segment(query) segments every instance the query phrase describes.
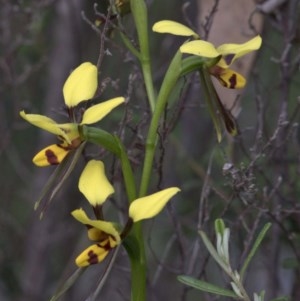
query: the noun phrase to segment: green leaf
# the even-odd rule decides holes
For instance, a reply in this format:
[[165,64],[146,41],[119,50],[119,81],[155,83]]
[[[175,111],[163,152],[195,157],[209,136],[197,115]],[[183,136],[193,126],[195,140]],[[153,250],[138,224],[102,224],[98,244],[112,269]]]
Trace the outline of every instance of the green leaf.
[[239,274],[242,280],[244,276],[247,268],[251,260],[254,256],[260,245],[264,237],[271,226],[271,223],[267,223],[260,232],[257,237],[247,257],[244,262]]
[[83,273],[86,269],[87,268],[78,268],[63,284],[59,287],[53,296],[49,301],[55,301],[59,299],[76,281]]
[[216,219],[215,222],[215,232],[221,234],[219,235],[223,236],[225,228],[226,228],[223,220],[221,219]]
[[207,236],[204,232],[200,230],[199,233],[206,247],[210,254],[214,259],[228,275],[231,271],[230,265],[229,267],[226,262],[220,257],[215,248],[212,244]]
[[238,297],[233,291],[222,288],[207,282],[193,278],[193,277],[182,275],[181,275],[177,277],[179,281],[187,285],[197,289],[203,291],[217,295],[229,297],[236,299],[239,299],[239,295]]
[[85,125],[80,125],[79,128],[80,137],[84,140],[88,141],[90,142],[101,146],[107,150],[118,156],[120,156],[120,151],[118,143],[113,135],[99,128],[89,126]]
[[34,209],[36,210],[40,205],[43,200],[43,205],[41,211],[40,218],[42,218],[45,211],[54,197],[63,185],[73,170],[80,157],[80,156],[85,145],[85,142],[84,142],[75,150],[70,151],[61,163],[57,166],[55,170],[50,177],[43,189],[38,199],[35,204]]

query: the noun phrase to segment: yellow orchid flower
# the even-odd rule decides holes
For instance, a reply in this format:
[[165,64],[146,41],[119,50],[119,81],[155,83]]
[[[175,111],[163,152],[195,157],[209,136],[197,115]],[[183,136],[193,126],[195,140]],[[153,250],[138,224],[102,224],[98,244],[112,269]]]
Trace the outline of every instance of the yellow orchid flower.
[[79,189],[84,195],[89,202],[93,207],[103,204],[110,195],[114,193],[114,189],[112,185],[111,185],[106,177],[105,172],[104,165],[102,161],[96,160],[90,160],[86,165],[80,177],[79,182]]
[[209,68],[210,74],[217,78],[220,83],[226,88],[235,89],[242,88],[245,86],[246,82],[245,78],[240,74],[230,69],[230,66],[236,59],[260,48],[262,41],[261,37],[257,36],[243,44],[224,44],[216,48],[213,44],[203,40],[200,40],[198,35],[194,31],[183,25],[174,21],[164,20],[154,24],[153,30],[160,33],[166,33],[183,36],[191,36],[196,40],[185,43],[180,48],[180,52],[208,58],[216,58],[220,56],[220,59],[217,64]]
[[[77,209],[71,213],[76,220],[87,226],[89,239],[98,243],[90,246],[81,253],[75,260],[77,266],[82,267],[98,263],[104,260],[110,251],[112,249],[121,243],[121,235],[123,239],[127,233],[120,234],[115,225],[110,222],[99,220],[93,220],[89,219],[83,209]],[[128,224],[132,226],[132,222],[136,222],[153,217],[160,213],[169,200],[177,193],[180,191],[178,187],[171,187],[148,196],[137,199],[130,204],[129,211],[129,219]],[[92,169],[102,171],[102,164],[98,164],[97,161],[92,163]],[[86,182],[86,188],[87,190],[89,185],[96,195],[96,182],[91,185]],[[98,194],[101,195],[102,182],[97,184],[98,190]]]
[[82,121],[79,123],[71,123],[59,124],[50,118],[42,115],[34,114],[27,114],[23,111],[20,112],[20,116],[33,125],[43,129],[53,134],[57,135],[62,142],[61,143],[48,146],[40,151],[33,159],[34,164],[41,167],[46,166],[59,164],[63,160],[70,150],[75,149],[83,142],[80,139],[78,129],[78,125],[88,124],[92,124],[97,122],[104,118],[108,114],[116,107],[125,101],[124,97],[118,97],[93,106],[87,109],[82,116]]
[[94,241],[98,241],[97,243],[90,246],[86,249],[76,258],[75,262],[78,267],[83,267],[103,261],[110,251],[112,249],[116,247],[121,241],[119,233],[113,223],[99,220],[93,220],[89,219],[83,209],[77,209],[72,212],[73,217],[80,222],[85,225],[88,229],[88,235],[89,239]]
[[56,165],[60,163],[72,149],[76,149],[81,143],[78,130],[78,125],[91,124],[98,122],[125,100],[123,97],[118,97],[93,106],[84,111],[80,122],[76,122],[74,119],[73,109],[80,103],[91,99],[95,94],[98,84],[98,80],[97,67],[89,62],[85,62],[76,68],[68,77],[63,87],[63,92],[65,103],[68,108],[68,111],[71,121],[70,123],[60,124],[57,123],[49,117],[37,114],[27,114],[23,111],[20,112],[20,116],[33,125],[56,135],[62,142],[48,146],[40,151],[33,159],[34,164],[38,166],[43,166]]
[[260,48],[262,41],[261,36],[257,36],[242,44],[225,44],[218,46],[220,47],[215,48],[214,45],[208,42],[200,40],[196,40],[188,42],[184,44],[180,47],[180,51],[183,53],[191,54],[203,57],[211,58],[215,58],[221,55],[221,58],[217,64],[209,68],[210,74],[217,78],[223,86],[232,89],[236,89],[245,87],[246,81],[243,76],[229,68],[234,61],[239,58],[247,54]]

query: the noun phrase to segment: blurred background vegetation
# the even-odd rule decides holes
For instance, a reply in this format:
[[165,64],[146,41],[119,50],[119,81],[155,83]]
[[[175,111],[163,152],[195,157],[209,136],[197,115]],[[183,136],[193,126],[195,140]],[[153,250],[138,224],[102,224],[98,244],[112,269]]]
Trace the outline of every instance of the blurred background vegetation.
[[[225,287],[228,283],[208,255],[196,231],[203,228],[213,240],[213,221],[220,216],[231,229],[231,253],[233,265],[238,268],[243,261],[258,231],[269,220],[273,225],[250,267],[246,282],[249,291],[266,290],[266,300],[284,295],[291,300],[300,300],[300,235],[299,197],[300,193],[299,118],[300,7],[299,0],[277,1],[226,0],[216,1],[148,0],[149,24],[154,80],[158,90],[166,68],[173,55],[185,39],[151,32],[152,23],[164,19],[175,20],[192,26],[204,37],[218,44],[226,42],[242,42],[259,33],[263,38],[263,48],[254,56],[243,59],[235,67],[248,77],[248,85],[242,92],[218,90],[221,99],[237,118],[240,132],[236,138],[225,137],[220,145],[216,141],[216,136],[203,100],[198,78],[193,76],[182,79],[172,97],[159,133],[161,138],[153,172],[152,191],[172,185],[180,186],[183,192],[174,199],[165,211],[153,221],[145,222],[149,272],[148,288],[149,300],[218,300],[213,296],[187,288],[176,280],[176,275],[188,274]],[[10,1],[0,0],[0,154],[1,162],[0,185],[0,300],[38,301],[49,300],[57,288],[75,269],[74,258],[87,244],[85,232],[70,215],[71,210],[85,206],[83,195],[78,192],[77,184],[82,165],[74,171],[41,220],[33,206],[54,168],[37,168],[30,162],[34,154],[56,138],[25,123],[19,116],[20,110],[46,115],[57,120],[64,120],[62,86],[70,71],[84,61],[97,62],[100,46],[99,27],[94,30],[92,25],[100,18],[98,12],[106,13],[107,1],[59,0],[46,0]],[[100,72],[101,88],[101,101],[116,96],[129,96],[126,111],[120,108],[101,123],[101,127],[119,134],[127,147],[138,181],[142,162],[146,131],[150,116],[138,63],[123,45],[118,32],[111,30],[104,42],[105,53]],[[125,251],[121,250],[98,300],[128,300],[130,293],[130,271]],[[107,214],[114,219],[123,218],[127,207],[118,166],[110,155],[96,148],[87,150],[102,155],[119,196],[111,199]],[[95,288],[106,267],[104,263],[90,267],[61,300],[85,300]],[[122,17],[123,26],[129,37],[136,41],[131,13]]]

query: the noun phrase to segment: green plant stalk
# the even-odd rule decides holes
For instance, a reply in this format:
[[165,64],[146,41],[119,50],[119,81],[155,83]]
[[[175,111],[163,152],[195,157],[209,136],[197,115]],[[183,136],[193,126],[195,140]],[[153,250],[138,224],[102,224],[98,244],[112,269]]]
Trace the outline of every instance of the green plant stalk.
[[148,20],[147,9],[146,4],[144,0],[130,0],[130,4],[137,31],[138,39],[140,47],[140,55],[138,56],[141,64],[145,85],[151,111],[153,114],[155,107],[155,95],[153,82],[152,75],[150,53],[149,49],[148,26]]
[[[152,113],[155,111],[155,96],[152,76],[150,54],[149,49],[148,26],[148,17],[146,4],[144,0],[130,0],[130,5],[134,20],[137,32],[140,49],[139,61],[140,61],[150,108]],[[141,221],[133,225],[132,233],[137,242],[139,253],[138,258],[130,257],[131,265],[131,273],[132,277],[131,284],[131,301],[142,301],[146,300],[146,259]]]
[[178,51],[175,55],[167,71],[165,76],[157,98],[157,102],[151,121],[146,141],[146,148],[141,181],[140,187],[139,196],[140,197],[146,196],[147,192],[153,167],[153,162],[157,143],[159,122],[163,113],[169,97],[180,75],[181,71],[181,53]]

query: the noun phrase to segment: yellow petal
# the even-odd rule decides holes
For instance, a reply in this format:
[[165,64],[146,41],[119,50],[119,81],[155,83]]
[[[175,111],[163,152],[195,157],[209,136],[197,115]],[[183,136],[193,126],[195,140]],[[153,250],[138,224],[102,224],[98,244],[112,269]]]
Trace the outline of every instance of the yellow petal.
[[140,220],[151,218],[158,214],[163,209],[166,204],[174,195],[180,191],[180,189],[176,187],[171,187],[158,192],[148,196],[140,198],[132,202],[129,208],[129,216],[136,222]]
[[33,163],[39,167],[43,167],[53,165],[57,165],[61,163],[62,161],[66,156],[68,154],[69,150],[65,148],[62,145],[54,144],[45,148],[38,153],[37,153],[33,159]]
[[229,66],[238,58],[245,55],[250,52],[254,51],[260,48],[261,46],[262,40],[260,36],[257,36],[252,39],[242,44],[226,44],[220,45],[217,49],[217,50],[223,57],[224,61],[220,62],[220,66],[224,68],[228,67]]
[[106,238],[107,238],[107,234],[104,232],[96,228],[92,227],[93,228],[88,229],[88,238],[93,241],[101,241]]
[[77,105],[81,102],[91,99],[94,95],[96,91],[98,84],[98,80],[97,67],[89,62],[85,62],[78,67],[70,74],[65,83],[63,88],[63,92],[65,103],[68,107],[73,107]]
[[[25,111],[20,111],[20,116],[28,122],[35,126],[45,130],[49,132],[58,136],[60,136],[65,140],[69,142],[70,141],[67,135],[64,130],[60,128],[59,123],[58,125],[55,121],[48,117],[43,115],[35,114],[26,114]],[[63,126],[67,127],[68,123]]]
[[197,40],[195,41],[187,42],[180,47],[180,51],[183,53],[191,54],[203,57],[212,58],[218,57],[220,54],[216,49],[213,44],[210,43],[206,41],[201,40]]
[[97,122],[104,118],[107,114],[108,114],[116,107],[121,104],[125,101],[125,97],[116,97],[118,98],[111,99],[101,103],[93,106],[87,109],[84,113],[83,118],[81,124],[92,124]]
[[240,74],[230,69],[225,69],[219,67],[219,66],[215,66],[209,69],[210,73],[210,74],[217,78],[221,85],[227,88],[232,89],[239,89],[244,87],[246,83],[246,79]]
[[77,257],[75,261],[77,266],[79,267],[83,267],[88,266],[92,264],[96,264],[103,261],[108,254],[110,250],[110,248],[106,248],[106,246],[102,246],[99,244],[94,244],[86,249]]
[[89,202],[93,206],[100,205],[105,202],[108,197],[109,196],[114,193],[114,188],[109,182],[106,176],[103,162],[96,160],[92,160],[87,163],[80,177],[79,182],[79,189],[85,196]]
[[75,210],[71,213],[74,218],[83,224],[91,226],[107,234],[111,235],[114,239],[114,240],[118,245],[120,242],[120,237],[119,233],[113,223],[105,221],[99,220],[93,220],[89,219],[83,209],[79,209]]
[[162,21],[157,22],[153,25],[152,29],[154,32],[163,33],[167,33],[175,35],[184,36],[194,36],[195,38],[199,38],[198,34],[188,27],[180,23],[174,21],[168,20],[164,20]]

